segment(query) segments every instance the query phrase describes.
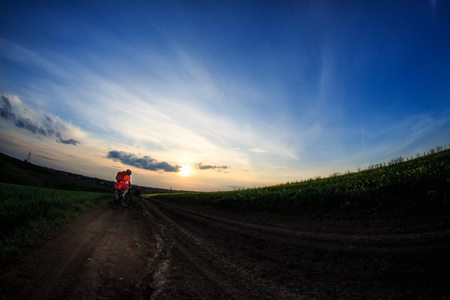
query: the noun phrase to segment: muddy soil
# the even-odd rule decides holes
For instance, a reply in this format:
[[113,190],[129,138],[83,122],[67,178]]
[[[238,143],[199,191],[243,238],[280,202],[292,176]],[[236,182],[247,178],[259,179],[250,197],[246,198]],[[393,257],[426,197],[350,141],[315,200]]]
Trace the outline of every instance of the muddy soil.
[[298,219],[266,214],[241,214],[195,205],[178,204],[154,200],[136,199],[132,207],[115,211],[106,206],[91,212],[51,237],[28,249],[0,268],[0,299],[304,299],[448,299],[450,295],[450,225],[448,220],[425,219],[397,220],[373,219],[336,219],[302,218]]

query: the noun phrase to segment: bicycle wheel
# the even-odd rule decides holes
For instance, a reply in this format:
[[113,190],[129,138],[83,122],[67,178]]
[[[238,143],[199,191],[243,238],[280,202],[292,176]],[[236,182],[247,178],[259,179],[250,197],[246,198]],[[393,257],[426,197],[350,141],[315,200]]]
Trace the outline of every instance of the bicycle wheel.
[[124,208],[128,207],[132,202],[132,198],[130,194],[128,192],[125,196],[125,198],[122,198],[121,203],[120,201],[120,205]]
[[117,210],[118,209],[120,205],[120,201],[114,197],[116,196],[114,195],[112,200],[111,203],[111,207],[115,210]]

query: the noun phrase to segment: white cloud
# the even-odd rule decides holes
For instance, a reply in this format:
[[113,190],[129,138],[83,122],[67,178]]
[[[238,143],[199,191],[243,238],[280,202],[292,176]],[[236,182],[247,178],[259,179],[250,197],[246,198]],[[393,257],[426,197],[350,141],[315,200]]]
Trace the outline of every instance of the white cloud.
[[13,123],[17,127],[28,131],[32,133],[54,139],[58,142],[64,144],[70,144],[75,146],[81,143],[79,139],[84,136],[83,132],[69,123],[64,122],[57,117],[41,112],[35,111],[26,107],[18,97],[9,95],[3,95],[1,101],[1,107],[0,107],[2,119]]
[[259,148],[253,148],[249,150],[249,152],[260,153],[268,153],[271,151],[267,151]]

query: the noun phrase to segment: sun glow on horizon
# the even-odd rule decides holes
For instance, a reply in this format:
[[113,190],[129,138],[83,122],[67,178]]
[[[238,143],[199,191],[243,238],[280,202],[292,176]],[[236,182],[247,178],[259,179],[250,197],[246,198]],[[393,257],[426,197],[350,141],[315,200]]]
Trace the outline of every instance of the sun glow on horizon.
[[181,170],[177,173],[180,175],[184,177],[191,175],[194,173],[193,168],[188,165],[182,165]]

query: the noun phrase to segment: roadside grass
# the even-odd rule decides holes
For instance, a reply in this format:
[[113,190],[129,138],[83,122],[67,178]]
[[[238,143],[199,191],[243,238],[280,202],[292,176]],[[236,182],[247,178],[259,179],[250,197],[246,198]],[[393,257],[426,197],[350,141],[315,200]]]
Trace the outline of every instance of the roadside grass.
[[352,218],[377,217],[397,217],[404,218],[420,216],[448,216],[450,212],[450,149],[422,157],[385,166],[381,165],[368,170],[342,175],[334,175],[327,178],[314,179],[282,185],[225,192],[192,193],[176,194],[150,195],[153,197],[167,201],[196,202],[225,209],[248,212],[257,211],[296,216],[345,217]]
[[57,231],[61,227],[80,217],[87,212],[95,208],[103,205],[111,199],[110,194],[98,192],[87,192],[60,190],[19,185],[4,183],[0,183],[0,258],[2,262],[7,255],[18,250],[19,247],[29,245],[42,238]]

